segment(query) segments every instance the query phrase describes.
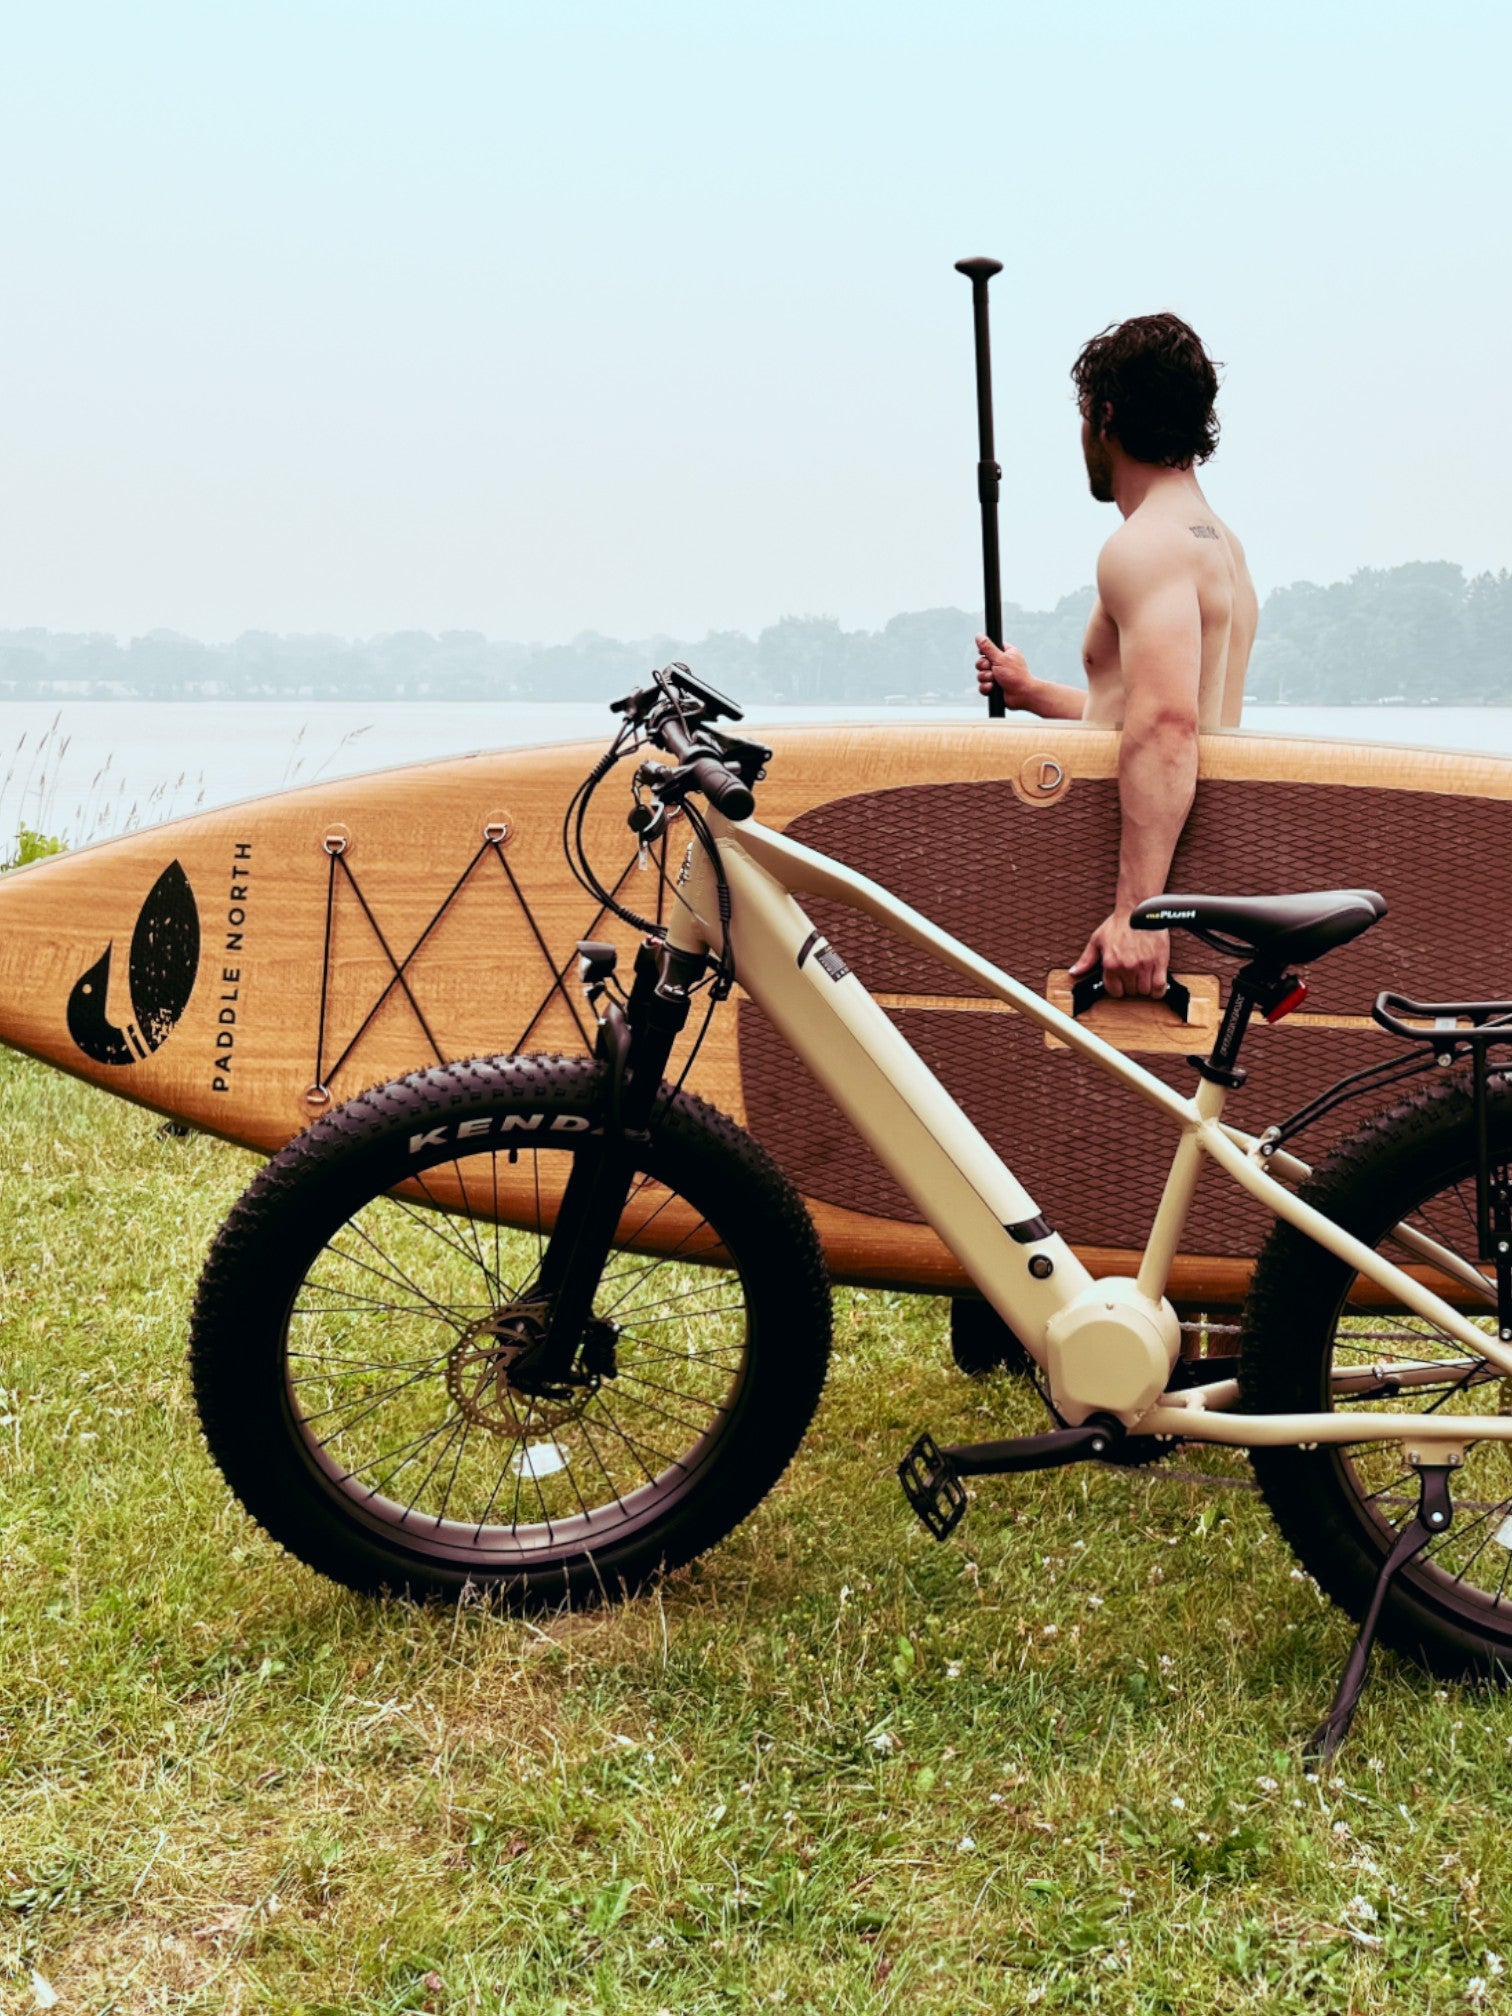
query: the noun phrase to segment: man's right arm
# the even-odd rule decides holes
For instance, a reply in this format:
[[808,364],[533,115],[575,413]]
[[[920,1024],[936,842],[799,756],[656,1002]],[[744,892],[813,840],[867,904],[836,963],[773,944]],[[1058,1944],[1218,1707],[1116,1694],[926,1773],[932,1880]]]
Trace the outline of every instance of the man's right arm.
[[975,638],[980,652],[976,665],[980,690],[985,696],[996,686],[1003,692],[1006,707],[1013,711],[1024,711],[1048,719],[1082,719],[1087,697],[1086,690],[1040,679],[1032,674],[1022,653],[1014,645],[997,646],[983,634]]

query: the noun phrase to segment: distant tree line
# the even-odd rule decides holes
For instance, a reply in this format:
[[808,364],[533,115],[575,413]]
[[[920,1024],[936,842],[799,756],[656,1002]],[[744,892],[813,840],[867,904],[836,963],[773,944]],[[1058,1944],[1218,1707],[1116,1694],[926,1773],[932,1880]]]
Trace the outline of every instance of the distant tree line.
[[[0,697],[23,698],[450,700],[605,700],[643,680],[651,666],[678,657],[744,702],[860,703],[967,700],[975,695],[972,640],[979,620],[968,610],[937,609],[895,616],[880,631],[845,631],[833,617],[787,617],[753,637],[734,631],[712,633],[697,641],[662,636],[629,643],[589,633],[555,646],[497,642],[471,631],[399,632],[366,640],[249,632],[227,645],[207,645],[161,629],[130,640],[36,630],[0,631]],[[1452,562],[1414,562],[1386,570],[1367,569],[1329,587],[1300,583],[1273,591],[1264,606],[1247,687],[1254,701],[1290,704],[1512,704],[1512,576],[1505,570],[1469,578]],[[1094,594],[1090,586],[1062,598],[1050,612],[1005,609],[1005,630],[1041,675],[1072,682],[1080,678],[1080,642]]]

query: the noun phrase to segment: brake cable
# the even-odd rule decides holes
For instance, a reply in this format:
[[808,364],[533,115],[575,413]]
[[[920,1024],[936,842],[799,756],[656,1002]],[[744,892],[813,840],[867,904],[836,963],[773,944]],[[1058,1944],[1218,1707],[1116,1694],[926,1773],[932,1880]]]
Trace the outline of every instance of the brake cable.
[[[609,747],[582,782],[565,809],[562,833],[564,852],[575,881],[606,910],[647,936],[665,940],[667,926],[646,918],[619,901],[616,893],[604,887],[590,863],[585,835],[586,816],[592,797],[609,772],[628,754],[652,737],[639,735],[639,724],[627,720]],[[717,846],[700,812],[685,797],[678,807],[709,858],[715,877],[722,944],[710,990],[710,1009],[731,994],[736,978],[730,942],[731,895]],[[671,809],[663,805],[663,834]],[[664,868],[657,864],[663,886],[668,886]],[[674,901],[683,901],[674,886],[670,886]],[[693,1054],[704,1037],[701,1029]]]

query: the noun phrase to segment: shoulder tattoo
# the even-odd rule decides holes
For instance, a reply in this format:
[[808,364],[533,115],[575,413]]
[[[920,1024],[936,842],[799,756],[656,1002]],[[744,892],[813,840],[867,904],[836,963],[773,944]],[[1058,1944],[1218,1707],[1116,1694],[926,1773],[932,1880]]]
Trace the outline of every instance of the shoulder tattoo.
[[1212,524],[1195,524],[1189,527],[1193,536],[1200,538],[1217,539],[1219,535],[1216,529]]

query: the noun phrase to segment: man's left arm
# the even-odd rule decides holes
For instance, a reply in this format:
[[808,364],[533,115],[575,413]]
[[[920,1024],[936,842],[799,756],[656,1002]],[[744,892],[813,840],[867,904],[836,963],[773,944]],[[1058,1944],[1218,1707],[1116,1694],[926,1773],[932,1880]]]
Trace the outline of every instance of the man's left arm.
[[1126,552],[1106,555],[1099,569],[1099,589],[1107,612],[1117,628],[1125,699],[1118,768],[1121,815],[1119,870],[1114,906],[1070,971],[1077,976],[1100,964],[1109,995],[1160,995],[1165,990],[1170,954],[1169,933],[1134,932],[1128,920],[1136,904],[1164,892],[1171,859],[1194,798],[1197,775],[1198,702],[1201,668],[1201,619],[1195,582],[1149,565],[1141,554]]

